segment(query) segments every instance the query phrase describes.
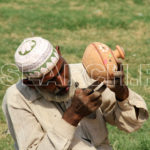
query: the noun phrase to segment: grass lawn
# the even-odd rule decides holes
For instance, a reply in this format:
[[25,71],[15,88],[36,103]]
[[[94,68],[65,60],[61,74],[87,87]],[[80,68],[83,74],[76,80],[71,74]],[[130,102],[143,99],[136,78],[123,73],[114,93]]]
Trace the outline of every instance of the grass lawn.
[[[18,71],[14,64],[14,53],[17,47],[24,38],[32,36],[41,36],[51,41],[52,45],[60,45],[61,49],[63,55],[69,63],[73,63],[80,62],[85,48],[90,42],[99,41],[108,44],[113,49],[115,49],[115,45],[120,45],[125,49],[126,57],[124,64],[128,65],[128,71],[126,66],[125,70],[128,74],[127,82],[129,87],[141,95],[145,100],[150,109],[150,93],[149,95],[150,86],[146,82],[149,76],[149,72],[150,68],[149,63],[150,57],[149,53],[150,47],[150,0],[83,0],[85,1],[77,0],[76,1],[70,0],[29,0],[0,0],[0,65],[1,69],[0,74],[0,105],[6,89],[11,85],[19,80],[20,76],[17,75]],[[115,127],[108,125],[109,137],[111,144],[115,150],[150,150],[150,120],[148,120],[141,129],[134,133],[128,134],[119,130]],[[0,150],[13,150],[13,141],[9,134],[6,134],[7,130],[7,126],[1,109],[0,107]],[[140,64],[143,64],[142,67],[140,70]]]

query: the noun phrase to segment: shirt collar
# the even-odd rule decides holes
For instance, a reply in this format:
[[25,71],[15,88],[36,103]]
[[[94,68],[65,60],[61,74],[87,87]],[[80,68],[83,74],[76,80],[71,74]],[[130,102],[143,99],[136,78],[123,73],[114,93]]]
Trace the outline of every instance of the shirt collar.
[[29,87],[22,82],[22,80],[20,80],[20,81],[16,83],[16,87],[19,91],[24,97],[26,99],[30,101],[33,101],[41,97],[40,93],[38,92],[36,92],[38,91],[34,89],[30,87]]

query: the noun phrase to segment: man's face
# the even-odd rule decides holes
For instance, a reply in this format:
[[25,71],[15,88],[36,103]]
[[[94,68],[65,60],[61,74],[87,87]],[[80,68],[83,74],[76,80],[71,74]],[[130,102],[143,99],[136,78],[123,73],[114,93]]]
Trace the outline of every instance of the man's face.
[[64,58],[61,57],[61,54],[60,57],[60,58],[57,64],[50,72],[40,79],[39,78],[40,83],[41,84],[37,86],[41,86],[38,88],[42,88],[53,94],[60,95],[62,95],[68,92],[70,84],[70,80],[69,67],[68,63],[66,62]]

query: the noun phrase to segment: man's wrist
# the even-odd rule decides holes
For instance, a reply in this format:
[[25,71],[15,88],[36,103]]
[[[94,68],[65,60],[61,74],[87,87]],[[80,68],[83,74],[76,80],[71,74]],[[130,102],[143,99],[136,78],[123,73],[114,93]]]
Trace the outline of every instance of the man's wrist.
[[75,113],[74,112],[72,108],[70,107],[69,107],[64,114],[62,118],[70,124],[74,126],[77,126],[79,122],[80,122],[83,117],[82,117],[79,115]]

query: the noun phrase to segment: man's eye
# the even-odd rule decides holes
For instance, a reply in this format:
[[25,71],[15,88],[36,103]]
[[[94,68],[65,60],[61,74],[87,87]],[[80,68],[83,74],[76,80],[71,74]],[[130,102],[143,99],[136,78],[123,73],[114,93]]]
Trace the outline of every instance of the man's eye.
[[54,85],[56,81],[53,80],[55,79],[51,79],[49,80],[45,83],[44,84],[44,85],[48,85],[53,83]]

